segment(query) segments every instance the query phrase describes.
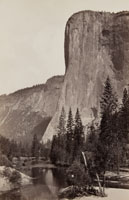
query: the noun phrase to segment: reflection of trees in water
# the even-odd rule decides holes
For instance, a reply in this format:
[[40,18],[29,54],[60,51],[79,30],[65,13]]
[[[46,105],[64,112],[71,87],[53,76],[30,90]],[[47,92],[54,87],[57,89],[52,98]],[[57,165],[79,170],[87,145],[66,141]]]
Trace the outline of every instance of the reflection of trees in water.
[[65,187],[67,185],[66,182],[66,169],[64,168],[54,168],[56,169],[52,169],[52,171],[53,177],[56,182],[56,185],[58,185],[58,187]]
[[58,189],[59,188],[55,179],[54,178],[53,174],[51,169],[48,169],[46,173],[45,179],[46,185],[49,191],[50,194],[51,192],[52,197],[55,199],[57,195]]
[[38,200],[36,199],[44,200],[42,199],[48,200],[52,200],[57,199],[57,193],[60,188],[60,187],[64,187],[65,174],[64,172],[65,170],[61,168],[62,169],[49,169],[41,168],[37,167],[39,168],[33,168],[31,172],[31,176],[35,179],[33,179],[33,183],[34,184],[23,187],[20,188],[22,189],[11,191],[1,196],[0,195],[0,200]]
[[38,167],[34,168],[32,168],[31,175],[33,178],[33,184],[45,184],[44,180],[45,178],[45,174],[43,173],[43,169]]
[[59,168],[49,169],[45,168],[35,167],[36,168],[32,168],[31,175],[34,179],[33,180],[33,184],[39,184],[50,185],[56,187],[60,187],[61,185],[61,187],[66,185],[65,182],[65,169],[63,168]]

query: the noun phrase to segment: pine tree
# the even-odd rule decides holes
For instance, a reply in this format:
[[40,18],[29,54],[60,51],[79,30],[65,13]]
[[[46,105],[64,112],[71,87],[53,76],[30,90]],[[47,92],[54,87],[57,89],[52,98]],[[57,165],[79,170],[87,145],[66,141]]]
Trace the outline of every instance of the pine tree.
[[81,152],[83,151],[84,143],[84,138],[85,140],[84,135],[83,127],[79,111],[78,107],[76,113],[75,117],[75,121],[74,134],[74,147],[73,158],[74,160],[80,158]]
[[62,107],[61,116],[60,114],[59,120],[59,124],[57,128],[58,128],[58,131],[57,132],[59,136],[65,134],[66,132],[66,126],[65,128],[66,122],[66,114],[64,108],[65,107]]
[[125,88],[123,92],[122,106],[121,107],[119,112],[118,125],[118,130],[120,139],[119,139],[121,143],[122,153],[123,154],[122,158],[122,162],[125,163],[127,159],[128,153],[127,144],[129,144],[129,95],[126,88]]
[[59,124],[57,128],[57,134],[53,137],[51,149],[51,159],[54,164],[61,164],[61,165],[65,163],[66,155],[66,128],[65,126],[66,122],[65,118],[66,118],[64,107],[63,106],[60,117],[59,118]]
[[100,132],[100,140],[104,143],[108,145],[110,145],[112,139],[111,135],[112,137],[112,130],[111,132],[112,126],[111,127],[112,123],[112,119],[113,113],[114,115],[117,111],[117,103],[118,101],[115,94],[114,95],[113,91],[110,81],[109,77],[108,77],[105,83],[104,90],[103,94],[102,95],[100,103],[101,111],[101,115]]
[[96,153],[96,149],[98,140],[99,131],[98,127],[95,127],[94,123],[92,123],[89,128],[89,130],[87,134],[86,143],[86,150],[90,152],[93,152],[95,154]]
[[104,90],[100,103],[101,111],[101,117],[100,128],[100,132],[98,142],[98,149],[97,147],[98,153],[98,163],[100,168],[102,168],[103,172],[110,166],[114,164],[114,163],[111,162],[113,161],[112,157],[114,157],[113,150],[114,145],[116,144],[116,140],[117,134],[114,130],[115,116],[117,112],[117,101],[118,103],[116,96],[113,92],[109,77],[108,77],[105,83]]
[[66,156],[66,114],[63,106],[62,108],[61,115],[60,114],[58,129],[57,133],[58,147],[58,152],[59,150],[58,155],[58,159],[61,164],[63,164],[65,162]]
[[118,102],[116,95],[113,93],[113,90],[111,84],[110,79],[108,76],[106,82],[105,81],[104,91],[101,98],[100,105],[101,111],[102,117],[104,113],[110,114],[116,111],[117,106],[117,102]]
[[36,157],[36,161],[38,159],[39,155],[39,142],[37,138],[37,136],[35,133],[33,139],[32,143],[32,147],[31,151],[32,153],[32,157]]
[[[5,155],[9,158],[10,156],[10,152],[12,154],[12,152],[10,150],[10,144],[9,139],[6,138],[2,136],[0,136],[0,152]],[[13,155],[11,155],[11,156],[12,156]]]
[[126,88],[125,88],[123,92],[122,106],[121,111],[121,123],[122,121],[121,126],[121,130],[122,128],[121,132],[123,133],[123,137],[126,141],[127,142],[129,143],[129,95]]
[[73,152],[74,138],[74,124],[72,112],[71,108],[70,107],[69,111],[67,123],[66,130],[66,147],[67,157],[67,161],[68,163],[72,163],[73,159]]
[[51,150],[50,154],[50,158],[53,164],[57,164],[58,158],[58,151],[59,153],[58,142],[57,135],[54,135],[52,141]]
[[123,92],[123,97],[122,101],[124,108],[127,104],[128,100],[128,97],[129,99],[128,94],[126,87]]

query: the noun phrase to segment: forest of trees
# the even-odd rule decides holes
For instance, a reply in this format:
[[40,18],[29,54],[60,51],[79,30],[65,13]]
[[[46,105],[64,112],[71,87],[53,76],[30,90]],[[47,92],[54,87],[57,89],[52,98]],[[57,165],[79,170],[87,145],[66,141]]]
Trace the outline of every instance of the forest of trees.
[[103,171],[104,174],[106,170],[117,170],[118,175],[119,174],[119,170],[121,165],[125,165],[128,160],[128,149],[129,139],[128,141],[129,133],[129,96],[128,92],[126,88],[124,89],[123,94],[122,104],[120,105],[118,102],[117,96],[113,90],[109,77],[108,77],[105,83],[104,90],[103,94],[102,95],[100,103],[101,111],[101,119],[99,129],[99,135],[97,144],[96,149],[97,149],[96,158],[96,166],[97,164],[99,170]]
[[61,114],[59,120],[59,124],[57,129],[57,133],[53,138],[50,156],[51,160],[54,164],[58,164],[67,165],[71,164],[76,158],[76,160],[80,160],[80,154],[84,147],[84,140],[85,142],[84,135],[84,131],[80,115],[79,110],[80,109],[77,109],[75,117],[75,119],[73,119],[73,116],[71,108],[70,107],[67,121],[66,123],[66,114],[64,108],[62,108]]
[[44,144],[39,141],[36,134],[34,134],[32,142],[30,156],[31,154],[31,156],[36,158],[36,161],[38,161],[41,156],[44,160],[48,160],[49,158],[51,145],[51,141],[49,140]]
[[101,173],[104,175],[107,170],[116,170],[119,175],[120,166],[129,166],[129,94],[127,89],[125,88],[123,92],[122,96],[121,104],[119,100],[118,102],[117,94],[115,93],[110,80],[108,77],[104,85],[104,89],[101,97],[100,98],[100,119],[97,123],[93,120],[90,124],[86,134],[84,134],[84,127],[82,123],[80,111],[77,107],[75,116],[73,116],[72,109],[70,108],[67,117],[64,107],[62,108],[57,129],[57,133],[53,137],[52,143],[49,141],[46,145],[39,142],[37,138],[36,134],[34,134],[32,142],[31,147],[26,147],[20,143],[16,143],[15,141],[11,141],[3,136],[0,136],[0,150],[1,154],[6,156],[10,161],[13,157],[26,156],[31,156],[36,158],[37,161],[39,157],[43,157],[47,160],[50,156],[51,163],[58,165],[69,166],[75,161],[82,162],[82,152],[85,152],[85,155],[87,155],[87,160],[90,164],[90,167],[94,169],[98,174]]
[[28,156],[32,155],[30,153],[30,147],[26,146],[24,146],[21,142],[19,143],[13,140],[9,140],[9,139],[3,136],[0,136],[0,153],[4,155],[6,155],[9,160],[12,160],[13,157],[26,156]]
[[129,158],[129,100],[129,96],[128,92],[126,88],[124,89],[123,94],[122,103],[120,104],[117,98],[117,94],[115,93],[111,84],[109,76],[105,82],[104,89],[103,93],[101,97],[100,104],[101,115],[99,123],[97,126],[92,122],[87,133],[85,138],[84,132],[84,128],[82,123],[79,109],[77,109],[76,114],[74,120],[73,117],[72,110],[70,107],[67,120],[66,119],[66,114],[64,108],[62,109],[57,130],[57,134],[53,136],[50,156],[52,163],[57,164],[66,165],[70,165],[76,160],[81,161],[81,156],[82,151],[87,152],[92,152],[92,164],[94,165],[94,169],[99,173],[100,172],[104,174],[107,170],[115,170],[119,173],[120,166],[129,164],[128,162]]
[[9,140],[9,139],[3,136],[0,136],[0,159],[2,155],[5,155],[8,159],[8,160],[12,161],[12,158],[15,157],[35,157],[38,162],[39,157],[42,157],[47,160],[48,159],[49,159],[50,150],[51,142],[49,141],[45,144],[41,144],[39,140],[38,139],[36,134],[34,134],[32,142],[32,144],[27,146],[27,145],[22,144],[21,142],[19,143],[13,140]]

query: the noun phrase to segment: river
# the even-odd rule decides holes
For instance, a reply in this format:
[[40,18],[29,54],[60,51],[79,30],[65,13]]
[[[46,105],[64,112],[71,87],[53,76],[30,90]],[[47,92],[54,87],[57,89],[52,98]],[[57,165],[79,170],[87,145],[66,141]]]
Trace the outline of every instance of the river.
[[32,184],[24,187],[22,187],[18,190],[12,191],[10,191],[0,197],[0,200],[57,200],[58,198],[58,192],[61,188],[66,186],[65,178],[65,174],[63,169],[59,168],[48,169],[37,167],[33,168],[32,168],[31,172],[29,172],[34,179]]

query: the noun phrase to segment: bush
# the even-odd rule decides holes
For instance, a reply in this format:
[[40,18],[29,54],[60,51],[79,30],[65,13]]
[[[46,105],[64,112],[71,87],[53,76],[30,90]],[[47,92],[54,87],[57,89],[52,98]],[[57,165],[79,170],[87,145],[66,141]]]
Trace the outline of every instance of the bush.
[[12,172],[11,172],[10,168],[6,167],[5,167],[3,172],[3,176],[8,179],[10,178]]
[[88,186],[90,185],[90,177],[89,177],[87,172],[85,170],[84,166],[78,162],[77,161],[73,161],[75,162],[67,169],[66,173],[67,177],[67,181],[68,185],[83,186],[83,185]]
[[88,196],[87,189],[84,187],[74,186],[70,186],[60,191],[58,196],[60,197],[58,198],[67,198],[71,199],[72,197],[72,199],[76,197],[87,196]]
[[21,174],[17,171],[15,170],[11,171],[9,167],[8,169],[7,166],[4,170],[3,174],[9,181],[12,185],[13,188],[19,188],[21,185]]
[[16,184],[15,183],[17,184],[21,183],[21,174],[19,172],[15,170],[16,171],[13,171],[11,176],[9,180],[12,184]]
[[62,189],[59,193],[59,197],[62,198],[70,198],[72,199],[76,197],[87,196],[91,195],[95,195],[99,196],[100,195],[98,191],[94,188],[92,184],[92,180],[88,172],[88,171],[85,170],[84,165],[77,161],[73,161],[75,162],[67,169],[66,174],[67,179],[66,179],[69,186],[69,187]]
[[59,198],[67,198],[72,199],[76,197],[88,196],[91,195],[100,196],[98,190],[94,189],[93,187],[89,188],[88,188],[85,186],[70,186],[66,188],[61,190],[59,193]]
[[12,163],[8,160],[7,156],[6,156],[2,154],[0,154],[0,166],[2,166],[11,167],[12,165]]

